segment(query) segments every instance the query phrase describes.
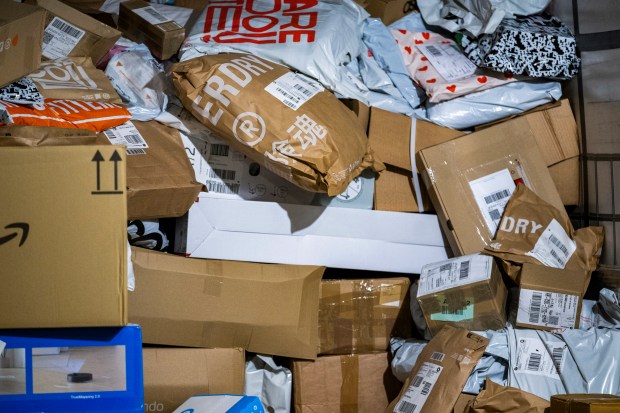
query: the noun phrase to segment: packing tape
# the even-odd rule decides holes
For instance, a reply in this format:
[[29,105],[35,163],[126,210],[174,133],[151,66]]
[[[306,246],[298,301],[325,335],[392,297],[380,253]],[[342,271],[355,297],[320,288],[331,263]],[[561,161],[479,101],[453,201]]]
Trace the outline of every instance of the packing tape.
[[358,386],[359,380],[359,355],[344,355],[340,357],[341,361],[341,368],[342,382],[340,392],[340,413],[358,413],[358,408],[359,390]]
[[416,134],[417,120],[415,117],[411,117],[410,145],[410,153],[412,176],[412,180],[415,193],[416,201],[418,205],[419,212],[422,213],[424,212],[424,205],[420,185],[417,167],[415,159],[416,147]]

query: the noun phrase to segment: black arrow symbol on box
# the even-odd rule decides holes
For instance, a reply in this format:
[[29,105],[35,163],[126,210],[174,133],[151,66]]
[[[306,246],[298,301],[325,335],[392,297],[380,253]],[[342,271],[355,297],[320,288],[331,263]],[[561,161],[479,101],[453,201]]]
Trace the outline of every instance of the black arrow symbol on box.
[[97,187],[97,191],[101,190],[100,189],[100,162],[104,161],[104,159],[102,155],[99,150],[97,150],[92,160],[94,162],[96,162],[96,167]]
[[[27,239],[29,231],[29,224],[25,223],[18,222],[16,223],[9,224],[5,226],[5,229],[13,229],[13,228],[22,230],[21,238],[19,242],[19,247],[21,247]],[[19,232],[14,232],[6,236],[0,238],[0,245],[8,242],[17,236]]]
[[114,191],[118,190],[118,161],[122,161],[122,157],[120,155],[117,151],[115,149],[110,159],[110,161],[114,161]]

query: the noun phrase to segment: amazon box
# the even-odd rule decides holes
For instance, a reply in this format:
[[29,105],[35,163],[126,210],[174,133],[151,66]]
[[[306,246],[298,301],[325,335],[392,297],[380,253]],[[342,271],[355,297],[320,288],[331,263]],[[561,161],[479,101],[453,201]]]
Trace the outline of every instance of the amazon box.
[[422,268],[418,290],[417,298],[430,331],[434,336],[446,324],[471,330],[492,330],[504,328],[506,321],[506,308],[507,291],[498,268],[493,258],[489,256],[474,254],[427,265]]
[[320,281],[325,267],[310,266],[276,265],[187,258],[138,248],[134,248],[131,253],[136,280],[136,289],[129,294],[129,320],[142,326],[144,343],[153,344],[198,347],[242,348],[253,352],[291,357],[311,359],[316,358],[318,343],[318,308]]
[[319,354],[341,354],[362,353],[388,350],[391,337],[410,337],[412,322],[408,302],[410,282],[408,278],[387,278],[383,279],[325,280],[321,282],[319,309]]
[[167,60],[174,56],[178,51],[185,38],[185,28],[163,15],[145,1],[139,0],[123,1],[120,5],[118,22],[118,26],[125,36],[134,41],[140,43],[144,43],[155,57],[162,60]]
[[366,354],[321,356],[315,362],[303,361],[294,361],[292,365],[294,394],[294,413],[311,413],[315,412],[330,413],[350,412],[365,413],[376,413],[384,411],[390,401],[396,397],[402,384],[391,373],[389,353],[384,352]]
[[2,15],[0,19],[0,68],[0,87],[4,86],[37,69],[41,61],[41,43],[43,36],[43,29],[45,22],[45,11],[33,6],[9,1],[2,4]]
[[171,413],[186,400],[196,394],[243,394],[245,377],[245,351],[239,348],[233,349],[176,348],[170,347],[143,347],[144,380],[144,404],[146,412]]
[[2,215],[0,225],[0,279],[4,282],[0,292],[0,328],[84,327],[105,326],[122,326],[126,324],[127,258],[125,163],[124,147],[116,146],[85,145],[54,147],[0,147],[0,208]]

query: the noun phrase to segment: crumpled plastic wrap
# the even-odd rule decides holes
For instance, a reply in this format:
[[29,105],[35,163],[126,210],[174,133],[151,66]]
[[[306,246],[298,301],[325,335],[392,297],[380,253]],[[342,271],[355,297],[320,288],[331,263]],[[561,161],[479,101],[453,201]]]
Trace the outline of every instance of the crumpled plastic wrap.
[[593,327],[620,328],[620,291],[613,291],[604,287],[599,293],[598,301],[588,300],[583,300],[581,311],[580,322],[579,329],[586,330]]
[[260,355],[256,355],[246,364],[245,391],[246,395],[259,397],[266,410],[271,413],[290,413],[292,389],[292,372],[287,368],[278,366],[271,356]]

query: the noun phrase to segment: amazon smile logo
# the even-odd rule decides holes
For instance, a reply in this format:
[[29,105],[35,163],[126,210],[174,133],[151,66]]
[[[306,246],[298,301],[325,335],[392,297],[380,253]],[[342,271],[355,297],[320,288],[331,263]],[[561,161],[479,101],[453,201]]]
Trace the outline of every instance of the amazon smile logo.
[[29,224],[21,222],[12,223],[5,226],[4,228],[8,230],[13,229],[15,230],[11,233],[0,237],[0,246],[9,242],[21,234],[21,237],[19,241],[19,247],[21,247],[26,241],[28,237],[29,231]]

